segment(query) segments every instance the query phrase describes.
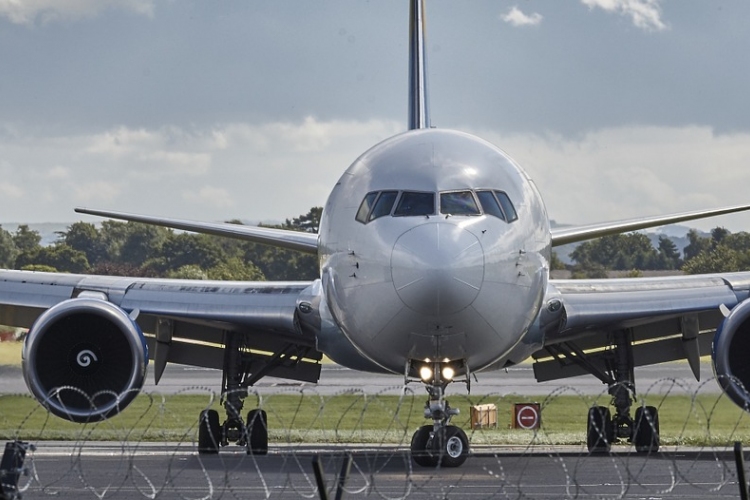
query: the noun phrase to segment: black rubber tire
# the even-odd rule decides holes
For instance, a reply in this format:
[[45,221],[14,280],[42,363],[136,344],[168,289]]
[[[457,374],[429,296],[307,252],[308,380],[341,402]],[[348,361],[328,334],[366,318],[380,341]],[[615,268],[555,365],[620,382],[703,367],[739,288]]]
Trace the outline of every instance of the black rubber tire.
[[221,428],[219,424],[219,418],[217,410],[203,410],[200,415],[199,419],[198,438],[198,450],[199,454],[218,454],[221,440]]
[[589,409],[587,421],[587,447],[589,452],[594,453],[606,453],[610,451],[611,443],[613,439],[613,432],[611,414],[609,408],[601,406],[594,406]]
[[637,452],[642,453],[653,453],[658,452],[660,445],[658,411],[654,406],[637,407],[635,414],[635,425],[633,441]]
[[439,458],[441,467],[459,467],[465,462],[469,454],[469,442],[465,433],[461,428],[454,426],[448,426],[443,430],[441,438],[433,441],[433,454]]
[[268,440],[267,417],[266,411],[261,409],[255,409],[248,412],[246,423],[247,431],[247,453],[257,455],[266,455],[268,452]]
[[437,467],[438,459],[431,452],[428,448],[428,444],[430,440],[430,435],[433,430],[433,425],[426,425],[419,428],[413,435],[410,447],[412,458],[417,465],[424,467]]

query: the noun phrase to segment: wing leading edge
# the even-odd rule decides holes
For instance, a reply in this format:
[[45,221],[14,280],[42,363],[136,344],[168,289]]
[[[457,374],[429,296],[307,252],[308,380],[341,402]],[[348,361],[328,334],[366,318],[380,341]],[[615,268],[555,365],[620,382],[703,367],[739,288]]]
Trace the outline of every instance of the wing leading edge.
[[95,210],[83,208],[75,208],[76,213],[105,217],[166,227],[176,229],[244,240],[297,251],[310,254],[317,254],[318,248],[318,238],[316,234],[279,229],[240,225],[241,224],[203,222],[150,216],[114,211]]
[[552,229],[552,246],[557,246],[589,240],[609,235],[617,234],[675,223],[750,210],[750,205],[746,204],[715,209],[693,211],[661,216],[639,218],[581,226]]

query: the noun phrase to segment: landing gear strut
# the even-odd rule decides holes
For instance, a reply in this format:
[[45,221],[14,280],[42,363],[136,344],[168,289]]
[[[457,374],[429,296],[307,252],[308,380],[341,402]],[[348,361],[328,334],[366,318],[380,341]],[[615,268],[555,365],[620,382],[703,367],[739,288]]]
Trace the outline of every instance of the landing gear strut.
[[[451,417],[459,414],[458,408],[451,408],[444,396],[445,388],[452,380],[453,367],[450,372],[446,372],[443,363],[430,363],[431,367],[425,363],[420,369],[420,376],[429,395],[425,405],[425,418],[432,419],[434,424],[420,427],[413,435],[410,446],[412,457],[417,465],[425,467],[457,467],[463,464],[469,456],[469,443],[465,432],[460,428],[450,424]],[[445,373],[451,373],[450,377],[446,377]]]
[[592,453],[609,452],[611,445],[621,441],[631,441],[638,452],[647,453],[658,451],[660,444],[658,410],[652,406],[643,406],[636,409],[635,418],[631,418],[631,408],[635,400],[634,366],[631,330],[620,330],[612,333],[611,346],[606,352],[596,354],[598,362],[593,362],[587,354],[571,342],[548,346],[547,350],[562,363],[575,363],[608,385],[608,392],[612,398],[611,405],[614,409],[613,416],[609,407],[595,406],[589,408],[587,422],[587,448]]
[[612,405],[615,409],[615,414],[610,416],[609,407],[595,406],[589,409],[587,424],[587,447],[590,452],[609,452],[611,444],[624,440],[632,442],[638,452],[647,453],[658,451],[660,445],[658,411],[654,406],[637,407],[634,420],[631,416],[631,408],[635,398],[634,368],[631,333],[627,330],[615,332],[613,340],[614,347],[607,359],[607,373],[593,373],[610,386],[608,391],[612,398]]
[[227,446],[230,442],[246,448],[248,454],[265,455],[268,451],[267,413],[261,409],[251,409],[243,421],[242,412],[248,388],[277,367],[293,367],[310,351],[310,347],[288,344],[262,363],[253,364],[253,354],[246,348],[243,335],[230,332],[225,332],[225,345],[221,402],[227,415],[225,421],[220,425],[218,411],[211,409],[202,411],[199,418],[198,439],[198,450],[200,454],[216,454],[221,446]]

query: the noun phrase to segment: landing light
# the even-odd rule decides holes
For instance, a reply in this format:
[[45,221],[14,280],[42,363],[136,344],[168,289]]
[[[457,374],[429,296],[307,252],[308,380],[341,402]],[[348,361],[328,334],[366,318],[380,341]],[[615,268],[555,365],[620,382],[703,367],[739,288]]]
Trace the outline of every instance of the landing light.
[[424,366],[420,368],[420,377],[424,382],[428,381],[432,379],[433,373],[432,369],[426,366]]
[[452,380],[455,374],[455,373],[454,369],[449,366],[445,366],[442,370],[442,376],[444,380],[448,381]]

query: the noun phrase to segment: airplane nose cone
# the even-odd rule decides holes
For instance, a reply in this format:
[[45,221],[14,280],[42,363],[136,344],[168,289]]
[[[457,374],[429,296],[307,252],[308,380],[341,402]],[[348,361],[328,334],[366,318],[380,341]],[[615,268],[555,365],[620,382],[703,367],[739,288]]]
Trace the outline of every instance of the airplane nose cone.
[[479,293],[484,278],[484,256],[482,248],[476,236],[455,224],[437,222],[421,225],[406,232],[398,239],[392,251],[391,264],[392,279],[396,290],[404,304],[418,313],[437,316],[455,313],[470,305]]

